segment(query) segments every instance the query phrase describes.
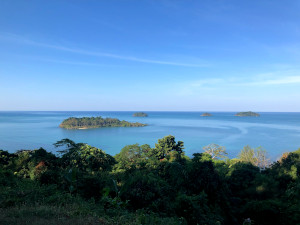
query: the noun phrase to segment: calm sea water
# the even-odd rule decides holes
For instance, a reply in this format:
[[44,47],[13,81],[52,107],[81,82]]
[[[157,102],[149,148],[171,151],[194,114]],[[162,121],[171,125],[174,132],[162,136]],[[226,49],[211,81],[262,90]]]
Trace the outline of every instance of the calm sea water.
[[[108,153],[114,155],[118,153],[125,145],[138,143],[141,144],[150,144],[153,148],[158,139],[170,134],[175,136],[177,140],[184,141],[186,154],[189,156],[196,152],[202,152],[202,147],[211,143],[216,143],[225,146],[230,157],[236,157],[245,144],[254,147],[262,146],[266,149],[273,160],[280,156],[283,152],[297,150],[300,146],[300,113],[260,113],[262,117],[235,117],[233,112],[214,112],[212,117],[201,117],[202,112],[146,112],[150,117],[142,118],[131,117],[134,112],[0,112],[0,149],[7,150],[11,152],[22,149],[33,149],[41,147],[53,152],[57,151],[52,144],[66,137],[77,142],[83,142],[102,149]],[[79,117],[88,116],[99,116],[116,118],[133,122],[147,123],[150,126],[133,128],[105,128],[82,130],[66,130],[58,127],[61,122],[71,116]]]

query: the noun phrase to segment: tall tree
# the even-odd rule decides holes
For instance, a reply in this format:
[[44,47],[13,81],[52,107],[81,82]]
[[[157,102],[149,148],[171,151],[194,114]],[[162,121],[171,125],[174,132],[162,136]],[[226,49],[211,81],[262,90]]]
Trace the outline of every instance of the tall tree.
[[127,169],[138,166],[143,163],[146,163],[149,158],[149,152],[151,152],[151,148],[148,144],[143,145],[135,144],[133,145],[128,145],[123,148],[120,153],[115,156],[116,162],[117,160],[116,168],[121,169]]
[[158,140],[158,143],[155,144],[155,149],[154,147],[153,152],[157,159],[161,160],[167,158],[169,159],[171,157],[171,153],[175,153],[175,157],[180,158],[183,154],[184,144],[182,141],[178,141],[176,144],[175,137],[171,135],[168,135],[163,138]]
[[244,162],[248,162],[255,166],[259,167],[260,169],[264,169],[268,167],[270,164],[270,160],[268,156],[267,151],[261,147],[255,148],[255,149],[250,147],[249,145],[248,145],[244,147],[240,153],[239,156],[240,161]]
[[204,147],[203,148],[204,152],[210,155],[211,155],[212,159],[220,159],[228,157],[225,155],[227,155],[226,148],[223,146],[219,146],[221,145],[215,144],[214,143],[209,145],[208,145]]

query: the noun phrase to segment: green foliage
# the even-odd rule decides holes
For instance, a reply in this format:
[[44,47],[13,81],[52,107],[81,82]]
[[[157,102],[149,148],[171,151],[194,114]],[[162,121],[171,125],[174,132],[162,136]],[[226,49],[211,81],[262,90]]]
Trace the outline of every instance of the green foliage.
[[158,225],[185,225],[186,223],[181,219],[166,217],[163,218],[156,214],[142,210],[139,210],[135,212],[130,212],[126,210],[112,210],[108,212],[103,211],[103,206],[92,202],[83,201],[82,199],[72,199],[73,202],[62,205],[50,205],[46,204],[32,205],[27,204],[8,208],[0,208],[0,224],[9,225],[59,225],[81,225],[85,224],[90,225]]
[[149,207],[154,208],[160,207],[155,204],[159,204],[159,199],[163,198],[167,193],[169,188],[168,184],[164,181],[158,176],[154,174],[140,171],[135,171],[122,187],[120,195],[122,199],[130,200],[129,201],[130,206],[136,209]]
[[0,150],[0,168],[6,168],[10,167],[13,162],[13,160],[11,160],[17,156],[14,154],[10,154],[10,153],[6,151]]
[[[116,180],[114,180],[112,179],[113,186],[112,190],[109,188],[105,188],[104,191],[104,195],[102,201],[105,202],[105,208],[115,208],[119,209],[124,208],[128,206],[129,200],[123,201],[122,200],[120,196],[120,192],[121,192],[118,187]],[[114,197],[111,197],[109,194],[111,191],[114,192]]]
[[281,214],[282,208],[281,210],[282,204],[280,201],[271,199],[269,200],[265,200],[259,201],[255,200],[248,202],[245,206],[244,210],[247,217],[251,218],[253,224],[267,225],[274,224],[285,224],[285,221],[281,221],[282,219]]
[[80,170],[94,172],[111,170],[112,166],[116,163],[114,158],[108,154],[107,154],[102,150],[91,146],[86,144],[80,143],[76,144],[72,141],[68,139],[64,139],[54,144],[56,147],[60,147],[67,146],[66,150],[60,151],[62,154],[62,162],[65,168],[77,168]]
[[103,195],[105,194],[104,189],[106,189],[112,186],[110,183],[111,179],[111,176],[106,172],[101,172],[96,175],[84,174],[83,174],[77,178],[77,183],[76,190],[79,195],[86,199],[91,199],[100,200]]
[[247,145],[242,151],[239,159],[218,160],[226,150],[220,146],[209,146],[207,153],[195,153],[192,158],[185,157],[183,149],[183,141],[176,142],[174,137],[170,135],[159,140],[154,149],[147,145],[134,144],[126,146],[114,157],[107,154],[102,150],[82,143],[76,143],[68,139],[63,139],[54,145],[59,148],[59,157],[43,149],[19,151],[13,154],[0,150],[0,221],[6,224],[98,224],[185,224],[230,225],[253,224],[267,225],[271,224],[282,225],[291,225],[298,224],[300,219],[300,149],[294,152],[286,154],[277,162],[266,166],[266,152],[261,149],[253,149]]
[[185,194],[181,194],[176,198],[175,207],[176,214],[180,217],[181,217],[185,218],[188,224],[222,224],[217,220],[219,219],[211,210],[208,205],[207,195],[203,192],[198,195],[195,195],[189,196]]
[[133,144],[135,145],[128,145],[123,148],[120,153],[115,156],[115,158],[117,162],[116,167],[115,165],[116,170],[128,170],[134,168],[139,168],[144,166],[147,162],[151,156],[151,150],[152,150],[150,146],[145,144],[146,145]]
[[236,163],[231,167],[227,176],[228,181],[230,189],[237,197],[247,197],[247,196],[251,197],[251,191],[253,191],[256,176],[260,173],[260,171],[258,167],[256,167],[249,163]]
[[186,188],[190,194],[195,194],[197,195],[204,191],[213,199],[216,195],[221,186],[221,181],[216,171],[213,163],[210,156],[207,154],[200,153],[196,153],[192,159],[190,165],[189,163],[188,176],[188,181],[192,181],[191,183],[187,183],[188,186]]
[[184,155],[183,148],[184,150],[184,145],[182,141],[178,141],[176,144],[175,137],[171,135],[167,136],[163,137],[165,138],[159,139],[157,144],[155,144],[155,148],[153,149],[152,153],[158,160],[162,160],[165,159],[173,161],[176,160],[180,160]]
[[300,149],[297,150],[297,151],[289,153],[278,161],[272,164],[272,165],[271,169],[267,170],[269,176],[274,178],[278,183],[279,192],[280,191],[285,190],[289,188],[289,185],[293,184],[293,183],[298,181],[300,173]]
[[17,176],[25,178],[35,179],[39,179],[42,174],[48,170],[54,170],[57,165],[57,158],[54,154],[50,153],[45,150],[41,148],[40,149],[34,150],[26,150],[18,151],[15,155],[17,156],[12,158],[11,166],[12,165],[13,165],[11,168]]
[[111,118],[93,117],[87,117],[79,118],[71,117],[67,119],[66,119],[59,125],[61,128],[70,129],[85,129],[90,128],[111,127],[142,127],[147,125],[145,124],[139,123],[137,122],[133,123],[126,121],[121,121],[115,118]]

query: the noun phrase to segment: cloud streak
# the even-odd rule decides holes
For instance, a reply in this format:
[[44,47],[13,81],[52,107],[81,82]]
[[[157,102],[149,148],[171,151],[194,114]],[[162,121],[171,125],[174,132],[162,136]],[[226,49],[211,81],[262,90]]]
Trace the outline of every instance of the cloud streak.
[[216,85],[237,86],[264,86],[269,85],[267,86],[274,85],[283,85],[296,84],[300,84],[300,75],[296,76],[277,77],[266,79],[260,79],[256,81],[250,80],[247,83],[246,81],[242,79],[232,78],[214,78],[198,80],[193,81],[188,85],[192,87],[197,87],[212,86]]
[[93,56],[100,57],[110,58],[123,60],[137,62],[153,64],[168,65],[173,66],[194,67],[207,67],[210,65],[206,64],[197,64],[181,63],[169,61],[155,60],[142,58],[131,56],[127,56],[121,55],[102,52],[98,52],[88,51],[81,49],[66,47],[65,46],[48,44],[31,40],[25,39],[15,35],[2,35],[1,33],[0,38],[11,41],[13,41],[28,45],[46,48],[59,50],[60,51],[69,52],[77,54]]
[[[270,77],[271,73],[270,72],[269,77],[263,78],[260,76],[255,76],[252,79],[232,77],[224,78],[206,78],[190,81],[183,84],[177,84],[178,88],[178,95],[188,95],[190,96],[200,92],[204,94],[205,93],[217,90],[238,90],[238,88],[257,87],[255,88],[289,85],[295,85],[300,84],[300,75],[296,75],[280,76],[276,73],[276,77],[273,72],[274,78]],[[287,71],[286,74],[287,74],[291,71]],[[285,72],[280,72],[283,74]]]
[[300,82],[300,76],[285,76],[287,77],[282,77],[278,78],[278,77],[272,79],[268,79],[255,82],[244,83],[243,85],[257,86],[262,85],[262,86],[269,85],[282,85],[295,84],[299,84]]

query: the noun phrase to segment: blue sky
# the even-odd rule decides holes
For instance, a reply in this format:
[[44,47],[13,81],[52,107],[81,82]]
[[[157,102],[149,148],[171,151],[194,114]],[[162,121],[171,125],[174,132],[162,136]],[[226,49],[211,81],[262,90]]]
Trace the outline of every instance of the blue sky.
[[0,6],[0,110],[133,110],[220,111],[240,111],[244,110],[263,111],[300,111],[300,1],[265,0],[257,1],[208,1],[145,0],[73,1],[53,0],[49,1],[19,0],[2,0]]

